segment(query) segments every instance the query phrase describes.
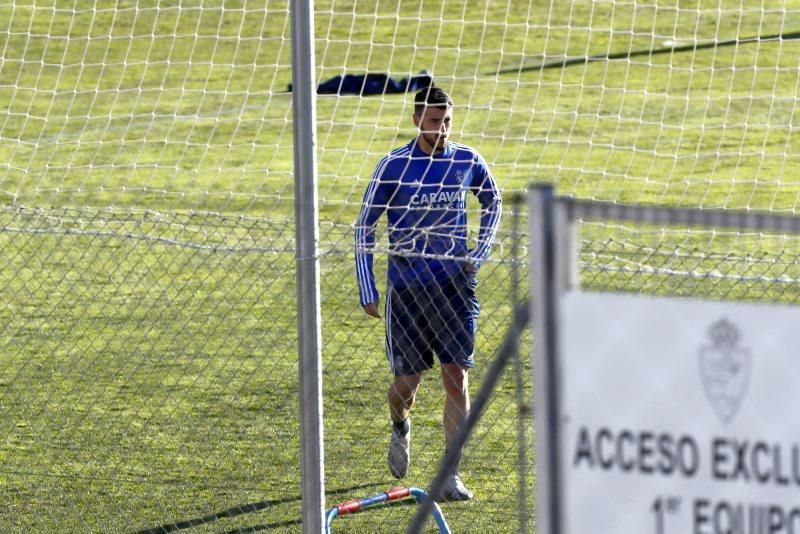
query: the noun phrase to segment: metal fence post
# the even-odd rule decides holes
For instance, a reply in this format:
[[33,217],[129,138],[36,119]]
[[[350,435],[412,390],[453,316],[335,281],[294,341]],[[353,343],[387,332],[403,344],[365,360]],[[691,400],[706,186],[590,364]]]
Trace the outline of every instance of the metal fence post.
[[556,362],[557,340],[556,323],[557,303],[561,273],[557,273],[555,252],[557,239],[554,188],[549,185],[537,185],[529,189],[529,218],[531,242],[531,272],[532,280],[530,305],[533,328],[533,345],[534,423],[536,431],[536,483],[537,533],[542,534],[560,534],[558,503],[559,486],[557,445],[558,441],[558,423],[552,411],[543,412],[544,408],[554,404],[548,401],[556,392]]
[[294,142],[294,156],[298,333],[301,427],[302,505],[303,532],[317,534],[323,531],[325,523],[322,402],[320,285],[318,249],[319,238],[316,151],[315,70],[313,0],[292,0],[291,4]]

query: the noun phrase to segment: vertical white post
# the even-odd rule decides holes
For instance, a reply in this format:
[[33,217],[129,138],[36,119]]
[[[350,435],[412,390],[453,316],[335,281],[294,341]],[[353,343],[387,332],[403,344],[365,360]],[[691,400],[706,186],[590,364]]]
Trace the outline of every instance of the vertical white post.
[[303,532],[317,534],[323,532],[325,525],[323,427],[322,416],[321,331],[318,244],[318,202],[316,158],[315,67],[313,0],[291,0],[292,35],[292,70],[295,201],[299,366],[301,427],[302,514]]

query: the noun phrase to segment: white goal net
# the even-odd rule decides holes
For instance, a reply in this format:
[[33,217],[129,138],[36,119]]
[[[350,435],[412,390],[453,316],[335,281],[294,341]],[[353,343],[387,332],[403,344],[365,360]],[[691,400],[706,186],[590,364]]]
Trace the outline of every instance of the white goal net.
[[[1,530],[149,528],[224,522],[223,528],[255,527],[297,528],[300,484],[294,262],[291,32],[289,0],[120,0],[0,0],[0,318],[0,432],[0,503]],[[386,85],[426,74],[455,99],[452,138],[482,153],[507,201],[493,253],[481,270],[478,297],[482,300],[473,384],[479,383],[508,325],[514,298],[527,294],[514,270],[525,267],[526,246],[515,250],[514,217],[526,210],[510,200],[533,182],[553,182],[561,195],[629,203],[796,212],[800,182],[794,174],[800,153],[796,130],[800,3],[709,0],[552,2],[473,0],[321,0],[314,3],[317,81],[325,84],[337,76],[387,75]],[[353,253],[354,224],[371,175],[382,156],[414,138],[413,93],[343,94],[319,94],[317,116],[327,489],[329,503],[385,489],[393,483],[385,467],[388,412],[384,393],[390,376],[383,352],[383,324],[367,319],[359,305]],[[449,510],[450,524],[518,531],[533,524],[521,509],[532,468],[517,464],[533,433],[526,413],[517,406],[517,387],[529,398],[529,372],[518,382],[510,372],[466,451],[463,469],[482,507]],[[441,389],[431,378],[420,393],[415,431],[416,470],[408,483],[425,487],[441,454]],[[743,261],[759,263],[763,250],[780,246],[780,238],[726,236]],[[410,515],[391,510],[352,518],[353,528],[402,529]],[[382,232],[376,248],[376,279],[383,284],[387,244]],[[683,241],[697,255],[713,234],[692,234]],[[477,236],[480,206],[469,199],[470,240]],[[619,263],[612,246],[587,261]],[[648,269],[645,253],[627,269]],[[518,418],[527,425],[520,442]]]

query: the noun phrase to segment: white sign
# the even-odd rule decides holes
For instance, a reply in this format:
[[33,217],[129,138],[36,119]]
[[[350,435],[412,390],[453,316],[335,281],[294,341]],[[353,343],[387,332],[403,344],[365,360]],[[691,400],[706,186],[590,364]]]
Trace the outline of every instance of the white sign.
[[800,534],[800,308],[572,292],[562,302],[560,385],[556,407],[560,423],[561,503],[563,532],[570,534]]

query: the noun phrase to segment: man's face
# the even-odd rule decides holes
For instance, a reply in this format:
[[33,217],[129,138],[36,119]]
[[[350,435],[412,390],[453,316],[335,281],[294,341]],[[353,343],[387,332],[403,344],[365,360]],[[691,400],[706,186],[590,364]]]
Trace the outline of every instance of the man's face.
[[444,150],[450,129],[452,118],[452,107],[432,106],[426,107],[421,117],[415,114],[413,118],[415,126],[419,128],[421,139],[425,148],[429,149],[433,153],[438,153]]

